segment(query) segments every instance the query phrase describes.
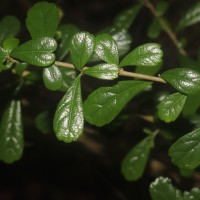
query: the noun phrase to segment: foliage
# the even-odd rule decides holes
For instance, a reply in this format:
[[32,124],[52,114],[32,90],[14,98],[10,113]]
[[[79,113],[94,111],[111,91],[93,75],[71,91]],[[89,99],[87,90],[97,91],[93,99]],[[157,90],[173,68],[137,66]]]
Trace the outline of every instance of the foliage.
[[[88,123],[99,127],[110,123],[117,118],[128,103],[137,95],[139,100],[142,96],[140,92],[153,94],[153,82],[167,85],[173,93],[162,98],[157,105],[157,111],[154,116],[155,120],[153,131],[148,131],[148,135],[131,149],[122,161],[121,171],[126,180],[135,181],[142,177],[149,159],[151,150],[156,144],[155,139],[157,135],[164,135],[164,131],[156,124],[156,120],[161,120],[168,123],[173,122],[179,117],[184,117],[188,120],[195,119],[190,117],[198,117],[198,109],[200,105],[198,100],[200,92],[200,71],[198,67],[200,60],[196,61],[192,60],[180,44],[168,21],[164,16],[170,5],[165,1],[159,1],[155,7],[148,0],[137,4],[120,13],[114,20],[113,25],[95,35],[85,31],[81,31],[75,25],[67,24],[60,24],[59,10],[55,4],[44,2],[36,3],[28,12],[26,20],[26,26],[31,38],[24,42],[17,38],[21,25],[18,19],[12,16],[5,16],[0,23],[0,72],[7,71],[14,74],[16,79],[14,83],[15,87],[9,102],[3,113],[0,128],[0,159],[6,163],[13,163],[21,158],[24,148],[23,126],[21,109],[23,105],[19,93],[32,84],[37,84],[41,77],[47,90],[64,92],[65,93],[56,108],[53,123],[53,129],[57,139],[67,143],[77,141],[84,131],[84,119]],[[169,69],[162,69],[163,62],[163,51],[161,45],[155,42],[151,42],[137,46],[131,49],[131,37],[128,31],[145,3],[155,17],[152,20],[147,31],[147,35],[154,39],[158,38],[162,31],[165,31],[172,40],[181,56],[180,67]],[[200,164],[199,154],[200,150],[200,129],[194,127],[192,132],[173,138],[178,138],[169,148],[169,155],[173,164],[183,170],[195,170]],[[169,199],[176,200],[199,199],[200,193],[198,189],[194,189],[189,192],[182,192],[172,186],[171,181],[167,178],[159,177],[150,185],[150,193],[153,200],[162,200]],[[86,97],[82,98],[82,92],[85,76],[106,80],[115,80],[113,85],[97,88]],[[177,30],[181,31],[190,26],[200,21],[199,2],[191,7],[180,21]],[[35,120],[36,125],[41,132],[46,133],[51,132],[49,111],[45,111],[38,114]],[[122,76],[137,79],[135,80],[117,80]],[[153,76],[161,67],[162,71],[161,75]],[[125,70],[128,65],[135,72]],[[190,66],[183,66],[187,62]]]

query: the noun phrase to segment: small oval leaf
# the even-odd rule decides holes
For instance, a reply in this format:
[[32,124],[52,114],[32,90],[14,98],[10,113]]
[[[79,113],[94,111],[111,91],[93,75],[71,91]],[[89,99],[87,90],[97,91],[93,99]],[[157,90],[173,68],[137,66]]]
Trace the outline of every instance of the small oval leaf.
[[47,88],[50,90],[54,90],[52,91],[59,90],[61,88],[63,80],[62,74],[60,70],[56,65],[53,65],[47,68],[43,69],[43,80],[46,87]]
[[85,32],[82,32],[75,34],[72,38],[71,44],[70,51],[71,60],[76,69],[81,70],[89,60],[93,53],[94,47],[94,36],[89,33]]
[[86,74],[93,77],[106,80],[112,80],[118,77],[119,69],[117,65],[113,64],[100,64],[98,65],[93,67],[87,68],[88,69],[84,70],[84,74]]
[[38,66],[48,66],[52,64],[55,60],[55,56],[53,52],[55,51],[57,46],[56,42],[53,38],[45,37],[41,37],[43,38],[39,38],[32,40],[31,40],[23,44],[16,48],[11,52],[11,56],[22,61],[26,62],[26,63]]
[[160,119],[166,122],[170,122],[175,121],[180,114],[182,110],[186,100],[187,96],[184,95],[179,93],[175,93],[175,94],[170,95],[164,98],[160,103],[157,108],[158,108],[158,115]]
[[199,166],[200,164],[200,156],[199,158],[200,150],[200,128],[197,129],[187,134],[180,138],[170,147],[169,151],[169,155],[172,159],[172,162],[178,166],[179,168],[192,169],[193,169]]
[[6,163],[12,163],[20,159],[22,155],[24,146],[23,133],[23,129],[21,113],[21,106],[19,101],[15,101],[13,100],[5,111],[0,125],[0,160],[2,160]]
[[53,124],[54,128],[54,130],[58,139],[68,143],[69,142],[76,141],[82,133],[83,131],[83,127],[84,121],[83,116],[82,105],[82,101],[80,83],[80,76],[78,76],[74,81],[72,85],[59,103],[57,107],[55,115]]
[[129,66],[127,65],[142,66],[150,66],[148,67],[154,66],[160,63],[162,60],[163,53],[161,49],[159,44],[153,43],[150,43],[146,44],[139,46],[136,48],[131,52],[121,61],[120,66],[120,67]]
[[182,195],[181,191],[175,188],[174,187],[171,183],[171,180],[169,178],[159,177],[152,183],[151,182],[150,188],[150,192],[152,200],[182,200]]
[[30,33],[32,38],[35,39],[41,37],[54,37],[55,34],[58,26],[59,20],[59,11],[55,4],[46,2],[39,2],[29,9],[26,21],[26,25],[29,32]]
[[161,77],[172,86],[180,92],[187,94],[194,94],[200,91],[200,73],[194,70],[193,70],[186,68],[177,68],[166,71],[161,76]]
[[150,24],[148,28],[147,34],[149,38],[154,39],[158,38],[162,30],[162,28],[157,19],[153,19]]
[[121,169],[122,173],[126,179],[126,180],[131,181],[135,181],[139,179],[142,175],[146,166],[151,147],[152,147],[154,137],[150,136],[144,139],[134,147],[130,151],[126,156],[122,162],[122,164]]
[[18,33],[20,29],[21,25],[19,20],[16,17],[12,16],[8,16],[10,15],[6,16],[1,20],[0,25],[0,45],[2,45],[3,41],[6,39],[15,37]]
[[102,87],[96,90],[88,96],[87,100],[84,103],[84,115],[86,120],[91,124],[93,124],[97,126],[102,126],[109,123],[116,117],[126,104],[127,103],[136,95],[151,84],[151,82],[139,81],[134,81],[130,80],[132,81],[122,81],[115,85],[111,87]]
[[19,43],[19,40],[16,38],[9,38],[5,40],[4,40],[3,44],[3,48],[9,53],[14,49],[18,47]]
[[96,46],[95,47],[95,52],[99,58],[100,58],[106,62],[110,64],[114,64],[118,65],[119,61],[118,49],[117,45],[114,40],[110,35],[106,34],[99,34],[95,39]]

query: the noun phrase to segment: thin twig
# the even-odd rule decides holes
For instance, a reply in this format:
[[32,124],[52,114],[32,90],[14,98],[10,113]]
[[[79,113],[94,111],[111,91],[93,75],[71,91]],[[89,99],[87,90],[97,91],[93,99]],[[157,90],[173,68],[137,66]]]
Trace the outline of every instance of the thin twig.
[[177,38],[175,33],[173,32],[172,31],[167,25],[166,27],[166,24],[162,17],[159,16],[154,6],[150,1],[151,0],[146,0],[145,3],[146,5],[154,16],[158,21],[162,28],[166,33],[175,45],[177,48],[180,54],[185,55],[187,55],[187,53],[183,47],[180,47],[179,43],[180,43]]
[[58,61],[55,61],[55,65],[68,68],[74,69],[74,65],[70,63],[66,63]]
[[[142,74],[131,72],[126,71],[122,69],[120,69],[119,74],[120,76],[124,76],[133,78],[137,78],[151,81],[163,83],[165,83],[167,82],[162,79],[163,78],[148,75]],[[72,64],[68,63],[64,63],[59,61],[55,61],[55,64],[58,66],[74,69],[75,68]],[[84,67],[82,70],[83,74],[84,72],[85,71],[83,70],[88,69],[88,67]]]
[[[119,70],[119,75],[122,76],[134,78],[137,78],[151,81],[163,83],[167,83],[163,79],[159,77],[153,76],[142,74],[131,72],[126,71],[122,69]],[[70,63],[67,63],[59,61],[55,61],[55,63],[57,66],[73,69],[75,69],[74,65]],[[11,62],[18,62],[18,61],[12,58],[12,59],[8,60]],[[83,73],[85,72],[83,71],[89,68],[85,66],[82,70],[82,74]],[[24,74],[25,76],[29,74],[29,72],[28,71],[24,71],[27,73]]]
[[163,78],[148,75],[135,73],[133,72],[129,72],[122,69],[121,69],[119,73],[120,76],[123,76],[135,78],[143,79],[156,82],[165,83],[167,82],[162,79]]

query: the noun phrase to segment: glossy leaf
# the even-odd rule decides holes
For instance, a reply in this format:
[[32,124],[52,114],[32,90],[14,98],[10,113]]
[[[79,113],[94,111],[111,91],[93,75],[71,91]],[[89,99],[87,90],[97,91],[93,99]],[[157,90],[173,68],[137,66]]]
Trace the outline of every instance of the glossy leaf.
[[19,43],[19,40],[16,38],[9,38],[5,40],[4,40],[3,44],[3,48],[9,53],[14,49],[18,47]]
[[151,23],[148,28],[147,34],[149,38],[155,39],[158,38],[162,30],[162,29],[157,19],[153,19]]
[[190,26],[199,22],[200,22],[200,2],[198,1],[197,3],[193,4],[191,8],[188,11],[181,21],[179,22],[178,26],[178,30],[180,30],[186,27]]
[[57,46],[56,41],[52,38],[44,37],[36,39],[32,40],[31,40],[23,44],[16,48],[11,52],[11,56],[22,61],[26,62],[26,63],[38,66],[48,66],[52,64],[55,60],[55,56],[53,52],[55,51]]
[[58,60],[62,60],[69,52],[71,41],[72,37],[77,33],[79,32],[79,30],[76,26],[69,24],[67,25],[62,25],[59,29],[59,30],[61,33],[61,39],[58,45],[58,49],[57,50],[56,55],[58,59]]
[[160,63],[162,60],[163,53],[161,49],[159,44],[153,43],[149,43],[147,44],[146,44],[139,46],[136,48],[131,52],[121,61],[120,66],[122,67],[130,65],[141,66],[145,66],[149,67],[154,66]]
[[45,111],[40,113],[36,116],[35,120],[35,124],[39,131],[40,130],[42,133],[47,134],[51,132],[51,129],[52,123],[50,119],[50,115],[49,111]]
[[76,34],[75,34],[72,39],[71,44],[70,50],[71,60],[74,65],[77,68],[75,69],[81,70],[89,60],[93,53],[95,41],[94,43],[94,37],[90,34],[86,32],[81,32]]
[[153,145],[153,141],[154,137],[150,136],[148,136],[130,150],[130,151],[125,157],[122,162],[122,164],[121,169],[122,173],[126,179],[126,180],[131,181],[135,181],[139,179],[142,175],[145,169],[147,161],[149,156],[150,150],[151,149]]
[[93,124],[97,126],[102,126],[111,122],[119,113],[128,102],[136,95],[151,84],[150,82],[138,81],[134,81],[130,80],[132,81],[122,81],[115,85],[111,87],[102,87],[96,90],[88,96],[87,100],[84,103],[84,111],[85,119],[91,124]]
[[119,61],[118,49],[117,45],[115,41],[110,35],[106,34],[99,34],[95,39],[95,52],[97,56],[106,62],[110,64],[114,64],[118,65]]
[[62,85],[63,81],[62,72],[61,74],[60,68],[55,65],[53,65],[47,68],[43,69],[43,80],[46,87],[47,88],[54,91],[60,89]]
[[54,37],[55,34],[58,26],[59,20],[59,11],[55,4],[46,2],[39,2],[29,9],[26,21],[26,25],[28,30],[31,35],[32,38],[34,39],[42,37]]
[[21,108],[20,103],[19,101],[15,101],[13,100],[5,111],[0,125],[0,160],[4,161],[6,163],[12,163],[20,159],[22,155],[24,146],[23,135],[23,128],[21,114]]
[[61,91],[65,91],[66,92],[69,88],[75,79],[77,75],[76,71],[73,69],[64,68],[60,68],[60,70],[62,74],[63,80],[62,85],[60,89]]
[[161,75],[162,78],[172,86],[180,92],[187,94],[194,94],[200,91],[200,73],[196,71],[186,68],[174,68],[176,69],[169,70],[165,72]]
[[0,45],[2,45],[3,41],[6,39],[15,37],[19,32],[20,28],[21,24],[20,26],[20,22],[16,17],[12,16],[8,16],[10,15],[6,16],[1,20],[0,25]]
[[200,129],[197,129],[187,134],[180,138],[171,146],[169,150],[169,154],[172,159],[172,162],[178,166],[180,168],[193,169],[199,166],[200,164],[200,156],[199,158],[200,150]]
[[58,139],[63,141],[65,142],[69,142],[76,141],[82,133],[83,131],[83,127],[84,121],[83,116],[82,105],[82,101],[80,83],[80,76],[78,76],[74,81],[72,85],[58,104],[54,119],[54,130]]
[[150,189],[150,193],[152,200],[182,200],[182,195],[181,191],[173,187],[172,183],[171,185],[171,180],[169,178],[159,177],[152,183],[151,182]]
[[139,4],[132,6],[132,7],[125,10],[120,13],[115,17],[114,21],[114,25],[120,29],[127,29],[131,26],[138,14],[142,7],[142,5],[140,4]]
[[119,69],[117,65],[113,64],[100,64],[98,65],[93,67],[87,68],[89,69],[84,70],[84,74],[86,74],[93,77],[101,79],[110,80],[112,80],[118,77]]
[[158,108],[158,115],[160,119],[166,122],[171,122],[176,120],[180,114],[182,110],[186,100],[187,96],[184,95],[180,93],[176,93],[171,95],[170,95],[164,98],[160,103],[157,108]]

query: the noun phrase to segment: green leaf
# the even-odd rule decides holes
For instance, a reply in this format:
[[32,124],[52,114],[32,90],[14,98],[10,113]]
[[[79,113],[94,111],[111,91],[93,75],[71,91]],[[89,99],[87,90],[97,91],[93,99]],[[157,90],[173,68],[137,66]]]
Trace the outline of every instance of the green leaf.
[[46,134],[51,132],[51,125],[52,123],[50,119],[50,115],[49,111],[45,111],[40,113],[36,116],[35,120],[35,124],[38,129],[39,130],[43,133]]
[[122,164],[121,169],[122,173],[126,179],[126,180],[131,181],[135,181],[139,179],[143,174],[149,155],[151,147],[152,148],[154,140],[154,137],[150,136],[148,136],[130,150],[130,151],[125,157],[122,162]]
[[177,29],[179,30],[184,29],[184,28],[195,24],[200,22],[200,2],[198,1],[197,3],[193,4],[191,8],[188,11],[181,21],[179,22],[178,27]]
[[193,95],[188,95],[183,109],[183,112],[182,112],[184,116],[192,116],[190,115],[195,114],[200,107],[200,100],[199,102],[200,97],[200,93],[197,93]]
[[58,26],[59,20],[59,11],[55,4],[51,3],[43,2],[39,2],[29,9],[26,21],[26,25],[28,30],[31,35],[32,38],[35,39],[41,37],[54,37],[55,34]]
[[96,46],[95,47],[95,52],[97,56],[106,62],[110,64],[114,64],[118,65],[119,61],[118,48],[116,43],[112,37],[110,35],[106,34],[99,34],[95,39]]
[[100,64],[98,65],[93,67],[87,68],[89,69],[84,70],[84,74],[86,74],[93,77],[101,79],[110,80],[112,80],[118,77],[119,69],[117,65],[113,64]]
[[82,105],[82,101],[80,83],[80,76],[78,76],[74,81],[72,85],[59,103],[55,114],[54,121],[53,126],[54,124],[54,130],[58,139],[68,143],[69,142],[76,141],[82,133],[83,131],[84,120],[83,116]]
[[169,6],[169,3],[166,1],[161,0],[160,2],[159,0],[156,6],[156,11],[158,16],[160,16],[164,15],[167,10]]
[[173,187],[172,183],[171,185],[171,180],[169,178],[159,177],[152,183],[151,182],[150,189],[150,193],[152,200],[182,200],[182,195],[181,191]]
[[28,64],[27,63],[23,63],[19,62],[20,63],[15,63],[15,69],[16,75],[17,73],[20,77],[24,71],[25,71],[28,66]]
[[9,38],[5,40],[4,40],[3,44],[3,48],[7,51],[8,51],[9,54],[13,49],[17,48],[19,44],[19,40],[16,38]]
[[163,53],[161,49],[159,44],[153,43],[149,43],[147,44],[146,44],[139,46],[136,48],[131,52],[121,61],[120,66],[122,67],[130,65],[141,66],[145,66],[149,67],[154,66],[160,63],[162,60]]
[[0,127],[0,160],[4,161],[6,163],[12,163],[20,159],[22,155],[24,146],[23,133],[23,128],[21,114],[21,108],[20,103],[19,101],[15,101],[13,100],[10,104],[8,108],[4,112]]
[[167,71],[162,74],[161,77],[162,78],[172,86],[180,92],[187,94],[194,94],[200,91],[200,73],[194,70],[193,70],[186,68],[176,68]]
[[154,39],[158,38],[162,30],[162,29],[157,19],[154,18],[148,28],[147,34],[149,38]]
[[157,108],[158,108],[158,115],[160,119],[166,122],[171,122],[176,120],[180,114],[182,110],[186,100],[187,96],[184,95],[179,93],[175,93],[175,94],[170,95],[164,98],[159,104]]
[[62,60],[69,52],[71,42],[72,38],[75,34],[79,32],[79,30],[76,26],[69,24],[67,25],[61,25],[63,26],[59,27],[59,31],[61,32],[61,39],[58,45],[58,48],[56,54],[58,60]]
[[171,181],[169,178],[159,177],[150,185],[150,192],[152,199],[153,200],[169,200],[167,199],[174,200],[199,200],[200,198],[200,191],[198,188],[194,188],[190,191],[189,192],[185,191],[182,195],[182,192],[174,187],[173,186],[171,183]]
[[5,60],[6,62],[6,60],[8,56],[6,49],[5,51],[1,46],[0,48],[0,61],[2,64]]
[[114,27],[110,27],[106,29],[102,32],[105,33],[106,33],[110,34],[115,41],[118,47],[119,56],[121,56],[127,53],[130,49],[132,41],[132,37],[131,36],[126,29],[121,29]]
[[199,200],[200,198],[200,189],[198,188],[194,188],[189,192],[184,192],[184,196],[183,200]]
[[138,81],[134,81],[130,80],[132,81],[122,81],[115,85],[111,87],[103,87],[99,88],[89,95],[87,99],[84,103],[84,111],[85,119],[91,124],[93,124],[97,126],[102,126],[111,122],[119,113],[128,102],[136,95],[151,84],[150,82]]
[[16,36],[18,33],[20,29],[20,22],[16,17],[12,16],[8,16],[10,15],[6,16],[1,20],[0,25],[0,45],[2,45],[3,41],[8,38],[12,38]]
[[89,60],[93,53],[94,48],[94,44],[95,44],[93,35],[89,34],[91,33],[84,32],[80,32],[80,33],[75,34],[72,38],[70,50],[71,60],[74,65],[77,68],[75,69],[81,70]]
[[59,68],[59,66],[58,68],[55,64],[47,68],[43,69],[43,80],[46,87],[47,88],[50,90],[54,91],[60,89],[62,85],[63,81],[62,73],[61,72]]
[[193,169],[199,166],[200,164],[200,156],[199,158],[200,150],[200,130],[199,128],[187,134],[180,138],[171,146],[169,150],[169,154],[172,159],[172,162],[180,168],[191,169]]
[[55,60],[55,56],[52,52],[56,50],[57,45],[55,40],[53,38],[43,37],[41,38],[39,38],[31,40],[25,43],[16,48],[11,52],[11,56],[22,61],[26,62],[26,63],[38,66],[42,66],[42,67],[51,65]]
[[77,75],[76,71],[73,69],[64,68],[60,68],[60,70],[62,74],[63,80],[62,85],[60,89],[61,91],[65,91],[66,92],[69,88],[73,82]]
[[125,10],[120,13],[115,17],[114,21],[114,25],[120,29],[126,29],[130,28],[130,27],[135,19],[136,19],[137,16],[142,7],[142,5],[140,4],[139,4],[132,6],[132,7]]

